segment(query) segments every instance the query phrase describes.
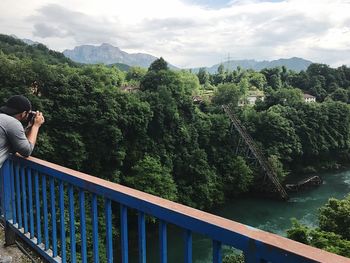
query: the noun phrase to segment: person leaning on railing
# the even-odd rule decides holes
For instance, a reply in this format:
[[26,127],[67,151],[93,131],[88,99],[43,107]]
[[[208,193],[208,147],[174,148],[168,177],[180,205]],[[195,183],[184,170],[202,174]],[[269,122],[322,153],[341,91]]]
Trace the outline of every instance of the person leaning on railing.
[[[30,156],[35,145],[39,130],[39,129],[45,120],[41,111],[32,112],[32,108],[30,100],[22,95],[14,95],[8,99],[4,105],[0,109],[0,169],[4,162],[8,157],[10,153],[18,153],[23,156],[26,157]],[[26,122],[30,121],[30,125],[28,125],[28,129],[25,131],[21,122]],[[34,116],[32,120],[27,120],[30,116]]]

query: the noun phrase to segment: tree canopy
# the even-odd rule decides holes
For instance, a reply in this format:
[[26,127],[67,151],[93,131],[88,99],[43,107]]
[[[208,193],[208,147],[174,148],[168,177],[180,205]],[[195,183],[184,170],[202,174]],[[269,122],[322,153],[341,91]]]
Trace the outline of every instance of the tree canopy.
[[[37,157],[143,190],[199,208],[206,209],[259,186],[257,179],[259,174],[242,153],[236,150],[239,137],[231,128],[229,119],[222,110],[221,104],[231,104],[237,116],[274,167],[280,171],[281,180],[303,170],[304,167],[329,168],[341,163],[349,163],[350,117],[348,101],[350,89],[350,70],[345,66],[334,69],[322,64],[313,64],[305,71],[297,73],[284,68],[266,69],[257,72],[240,68],[230,71],[221,66],[217,73],[211,74],[202,69],[196,74],[183,70],[170,70],[164,58],[156,59],[148,69],[131,66],[127,72],[120,71],[117,67],[100,65],[81,65],[71,61],[58,52],[51,51],[42,44],[30,46],[9,36],[0,35],[0,101],[14,94],[23,94],[29,97],[35,109],[43,111],[46,119],[34,153]],[[238,102],[253,92],[259,92],[266,98],[255,105],[238,107]],[[308,93],[316,96],[318,103],[304,103],[302,93]],[[125,91],[125,87],[132,87],[131,91]]]

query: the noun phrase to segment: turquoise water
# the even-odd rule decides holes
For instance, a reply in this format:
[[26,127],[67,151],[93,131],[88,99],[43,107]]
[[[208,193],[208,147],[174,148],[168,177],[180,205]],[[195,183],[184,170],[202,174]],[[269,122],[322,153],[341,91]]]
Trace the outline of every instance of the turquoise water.
[[300,222],[309,226],[315,226],[318,224],[317,219],[317,210],[327,202],[329,198],[333,197],[338,198],[343,198],[350,193],[350,171],[341,171],[343,172],[330,173],[319,175],[323,180],[323,184],[318,187],[302,192],[292,194],[287,202],[283,202],[265,199],[249,198],[234,201],[212,212],[213,213],[257,228],[281,235],[285,235],[285,230],[291,227],[290,217],[297,218]]
[[[346,171],[329,173],[319,175],[323,180],[323,184],[315,188],[302,192],[291,195],[289,200],[286,202],[260,198],[250,198],[238,199],[230,202],[221,207],[211,211],[211,213],[245,224],[270,232],[285,236],[285,231],[292,226],[289,218],[296,218],[302,223],[311,226],[317,226],[317,210],[327,202],[329,198],[333,197],[338,198],[343,198],[350,193],[350,171]],[[169,226],[168,231],[168,261],[171,263],[183,262],[183,238],[182,231],[173,226]],[[212,262],[211,249],[211,241],[204,236],[194,235],[193,240],[193,258],[195,263],[207,263]],[[157,237],[152,237],[147,239],[148,255],[148,262],[159,262]]]

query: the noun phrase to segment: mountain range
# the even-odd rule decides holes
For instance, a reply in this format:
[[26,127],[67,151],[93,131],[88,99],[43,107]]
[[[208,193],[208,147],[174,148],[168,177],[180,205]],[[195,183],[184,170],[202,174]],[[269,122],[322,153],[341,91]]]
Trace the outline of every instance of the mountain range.
[[[106,43],[99,46],[85,45],[78,46],[71,50],[65,50],[62,54],[76,62],[91,64],[101,63],[109,65],[110,64],[121,63],[130,66],[139,66],[148,68],[153,61],[157,59],[157,57],[143,53],[136,53],[130,54],[118,48]],[[232,60],[217,64],[210,67],[205,67],[208,72],[213,73],[217,72],[218,67],[223,64],[226,69],[234,70],[238,67],[245,69],[252,69],[258,71],[264,68],[271,68],[280,66],[284,66],[292,70],[297,71],[306,70],[307,68],[312,62],[301,58],[294,57],[287,59],[281,59],[269,61],[258,61],[250,59],[248,60]],[[195,73],[199,71],[199,67],[190,69]],[[169,68],[178,69],[174,65],[169,64]]]
[[[128,53],[115,46],[106,43],[104,43],[99,46],[89,45],[84,45],[78,46],[73,49],[67,49],[63,51],[64,55],[74,61],[79,63],[92,64],[102,63],[108,65],[115,65],[122,70],[126,70],[131,66],[138,66],[148,68],[153,61],[157,59],[155,56],[143,53]],[[271,68],[280,66],[284,66],[291,70],[297,71],[306,70],[309,65],[314,62],[296,57],[286,59],[280,59],[269,61],[265,60],[263,61],[259,61],[251,59],[237,60],[231,60],[216,64],[210,67],[203,67],[210,73],[216,73],[220,65],[223,64],[224,68],[227,69],[233,70],[239,67],[246,69],[252,69],[258,71],[265,68]],[[27,39],[21,39],[24,43],[31,45],[35,45],[40,43]],[[197,73],[201,67],[196,68],[191,68],[192,72]],[[180,69],[169,63],[168,64],[171,69]],[[15,35],[10,35],[14,37],[18,39]]]
[[29,45],[35,45],[40,44],[39,42],[30,40],[30,39],[25,38],[21,38],[21,39],[16,36],[17,35],[11,34],[10,36],[16,39],[18,39]]
[[76,62],[90,64],[98,64],[96,63],[111,64],[120,63],[132,66],[148,67],[157,57],[148,54],[140,53],[136,53],[130,54],[118,48],[106,43],[104,43],[99,46],[88,45],[84,45],[78,46],[71,50],[64,50],[63,53],[65,56],[71,59]]
[[[265,61],[257,61],[252,59],[242,60],[231,60],[208,67],[204,68],[210,73],[217,73],[218,67],[222,64],[225,69],[235,70],[238,66],[244,69],[252,69],[256,71],[259,71],[265,68],[269,68],[280,67],[284,66],[288,69],[296,71],[306,70],[310,64],[314,63],[311,61],[296,57],[285,59],[280,59],[269,61],[263,60]],[[199,70],[199,68],[194,68],[191,72],[197,73]]]

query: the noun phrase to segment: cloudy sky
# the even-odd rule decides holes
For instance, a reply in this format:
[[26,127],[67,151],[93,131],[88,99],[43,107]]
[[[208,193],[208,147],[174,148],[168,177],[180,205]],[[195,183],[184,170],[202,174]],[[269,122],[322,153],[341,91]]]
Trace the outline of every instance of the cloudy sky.
[[281,58],[300,57],[335,67],[343,64],[350,65],[350,0],[152,0],[0,0],[0,34],[13,34],[21,38],[26,38],[43,43],[52,49],[60,51],[84,44],[100,45],[102,43],[109,43],[130,53],[141,52],[163,57],[172,64],[182,67],[210,66],[229,59],[244,59],[271,60]]

